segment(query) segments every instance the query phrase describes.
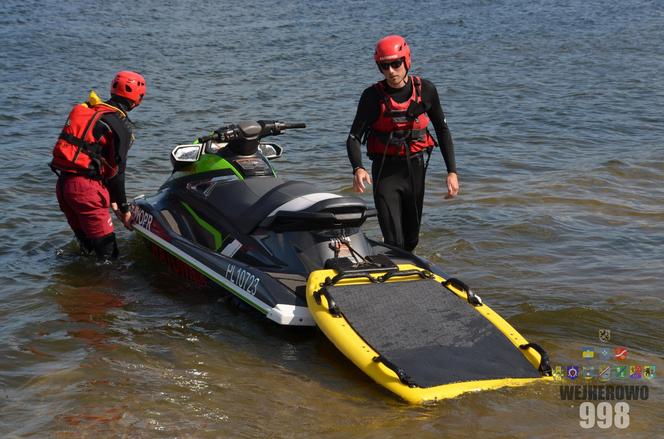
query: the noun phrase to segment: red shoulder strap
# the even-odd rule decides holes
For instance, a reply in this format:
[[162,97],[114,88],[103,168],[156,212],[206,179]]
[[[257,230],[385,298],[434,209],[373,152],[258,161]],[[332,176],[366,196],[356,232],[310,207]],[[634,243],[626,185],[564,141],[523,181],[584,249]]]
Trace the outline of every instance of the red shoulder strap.
[[420,77],[416,76],[412,76],[413,82],[413,86],[415,90],[415,98],[418,103],[421,99],[421,94],[422,82]]

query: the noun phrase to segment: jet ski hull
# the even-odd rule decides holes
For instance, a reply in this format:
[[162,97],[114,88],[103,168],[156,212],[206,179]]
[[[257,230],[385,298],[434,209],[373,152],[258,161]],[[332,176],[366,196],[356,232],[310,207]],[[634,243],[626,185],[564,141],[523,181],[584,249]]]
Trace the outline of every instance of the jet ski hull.
[[158,259],[186,281],[198,287],[211,286],[219,290],[222,295],[231,294],[273,321],[283,325],[306,326],[316,326],[307,308],[304,298],[299,297],[290,289],[264,272],[232,258],[231,249],[228,256],[220,252],[210,252],[210,250],[169,232],[162,224],[163,219],[157,211],[152,209],[152,205],[144,200],[137,200],[132,206],[132,212],[137,219],[133,225],[134,231],[149,244],[152,252]]

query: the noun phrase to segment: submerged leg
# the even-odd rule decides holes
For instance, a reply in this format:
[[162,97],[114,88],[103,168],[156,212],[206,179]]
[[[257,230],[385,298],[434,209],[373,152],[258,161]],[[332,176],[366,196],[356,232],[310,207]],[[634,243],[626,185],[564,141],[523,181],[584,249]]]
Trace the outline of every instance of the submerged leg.
[[91,239],[92,246],[95,252],[96,256],[98,262],[109,262],[118,258],[119,252],[116,240],[115,233],[111,233],[107,235],[100,238]]

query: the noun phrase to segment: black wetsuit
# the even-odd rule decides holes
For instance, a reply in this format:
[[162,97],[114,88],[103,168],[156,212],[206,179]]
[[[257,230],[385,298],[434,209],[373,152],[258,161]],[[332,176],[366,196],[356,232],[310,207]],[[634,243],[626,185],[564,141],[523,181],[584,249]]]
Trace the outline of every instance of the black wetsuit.
[[[417,246],[423,205],[425,173],[425,157],[420,153],[411,157],[410,167],[405,157],[375,155],[369,157],[372,161],[373,194],[382,233],[386,243],[411,251]],[[362,167],[361,140],[380,115],[380,103],[384,100],[374,85],[364,90],[359,102],[356,115],[347,142],[347,152],[354,171]],[[435,131],[448,173],[456,172],[453,143],[445,118],[436,88],[431,82],[423,79],[421,93],[423,109],[430,119]],[[402,89],[393,89],[384,82],[386,93],[399,103],[407,102],[412,96],[412,77]]]

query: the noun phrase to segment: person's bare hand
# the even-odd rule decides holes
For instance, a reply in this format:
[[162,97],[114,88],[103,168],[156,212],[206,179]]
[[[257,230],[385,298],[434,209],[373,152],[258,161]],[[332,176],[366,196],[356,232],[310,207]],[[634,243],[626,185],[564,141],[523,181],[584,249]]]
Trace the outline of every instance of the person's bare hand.
[[368,184],[372,184],[371,176],[369,174],[364,168],[359,168],[355,171],[353,183],[353,188],[356,192],[363,193],[366,188],[365,181],[367,185]]
[[112,207],[114,207],[114,212],[117,218],[123,223],[124,227],[128,230],[133,230],[133,227],[131,221],[131,212],[129,211],[123,213],[117,208],[117,204],[116,203],[112,203]]
[[458,177],[456,173],[452,172],[447,175],[446,183],[448,192],[445,198],[448,199],[453,198],[457,196],[459,192],[459,186]]

